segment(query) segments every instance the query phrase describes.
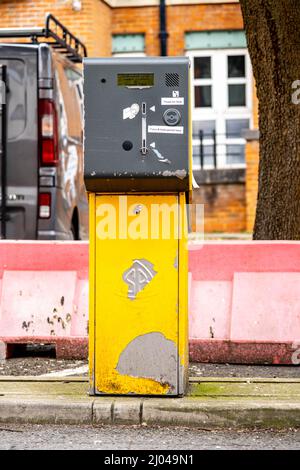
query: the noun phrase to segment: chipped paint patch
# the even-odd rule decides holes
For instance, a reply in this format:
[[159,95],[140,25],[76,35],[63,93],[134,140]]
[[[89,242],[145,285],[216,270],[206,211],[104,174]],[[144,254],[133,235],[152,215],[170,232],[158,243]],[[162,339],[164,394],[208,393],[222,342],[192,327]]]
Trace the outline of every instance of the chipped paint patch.
[[123,280],[127,283],[128,287],[128,297],[130,300],[134,300],[139,292],[145,288],[148,283],[152,280],[157,273],[154,269],[152,263],[147,260],[143,259],[135,259],[131,267],[123,273]]
[[173,265],[176,270],[178,270],[178,256],[177,254],[174,260],[174,264]]
[[170,170],[163,171],[162,175],[166,177],[169,177],[174,176],[180,179],[184,179],[187,175],[187,171],[185,169],[181,169],[183,170],[169,171]]
[[156,332],[152,332],[137,337],[132,341],[128,345],[121,353],[116,369],[120,374],[135,377],[151,379],[156,381],[163,385],[169,385],[169,392],[176,390],[178,382],[177,381],[178,354],[177,345],[172,341],[167,339],[162,333]]

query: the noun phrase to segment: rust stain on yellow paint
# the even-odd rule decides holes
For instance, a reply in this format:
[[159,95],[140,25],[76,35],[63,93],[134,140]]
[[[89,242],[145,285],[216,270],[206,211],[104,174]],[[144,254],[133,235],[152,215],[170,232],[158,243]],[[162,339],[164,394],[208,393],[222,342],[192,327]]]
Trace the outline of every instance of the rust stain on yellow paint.
[[98,389],[98,393],[111,394],[121,394],[128,395],[126,394],[149,395],[165,395],[170,388],[168,384],[161,384],[155,380],[142,378],[137,378],[128,376],[120,375],[117,371],[113,370],[107,376],[103,376],[101,380],[101,386],[99,383]]

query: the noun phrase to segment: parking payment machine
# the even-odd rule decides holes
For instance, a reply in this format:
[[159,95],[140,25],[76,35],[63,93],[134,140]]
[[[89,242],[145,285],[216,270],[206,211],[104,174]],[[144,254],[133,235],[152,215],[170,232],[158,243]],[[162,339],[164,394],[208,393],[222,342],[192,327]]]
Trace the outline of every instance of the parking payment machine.
[[89,321],[90,355],[90,394],[147,395],[161,395],[176,396],[184,394],[188,375],[187,286],[187,225],[186,202],[190,187],[190,151],[189,58],[150,58],[84,59],[85,167],[84,171],[86,188],[89,194],[90,218],[90,317]]

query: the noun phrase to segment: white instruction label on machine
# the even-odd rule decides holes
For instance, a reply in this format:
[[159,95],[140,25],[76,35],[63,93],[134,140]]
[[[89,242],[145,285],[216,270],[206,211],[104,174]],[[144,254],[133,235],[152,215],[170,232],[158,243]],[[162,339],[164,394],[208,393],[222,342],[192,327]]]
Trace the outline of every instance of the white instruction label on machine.
[[184,98],[182,97],[163,97],[165,98],[161,98],[161,105],[184,105]]
[[183,134],[184,132],[184,127],[182,126],[178,126],[174,127],[170,126],[162,126],[156,125],[158,126],[153,125],[149,125],[148,128],[148,133],[157,133],[176,134]]

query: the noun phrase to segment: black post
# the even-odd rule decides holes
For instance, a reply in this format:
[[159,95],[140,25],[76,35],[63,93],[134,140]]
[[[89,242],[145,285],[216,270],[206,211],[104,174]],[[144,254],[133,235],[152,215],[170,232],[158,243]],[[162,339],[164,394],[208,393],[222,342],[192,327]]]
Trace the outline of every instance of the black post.
[[200,159],[201,169],[203,169],[204,165],[204,156],[203,139],[203,130],[201,130],[199,131],[200,147]]
[[0,78],[2,82],[1,87],[1,97],[0,95],[1,103],[1,154],[1,202],[1,239],[6,239],[6,210],[7,188],[7,134],[6,97],[6,65],[0,65]]
[[212,135],[213,133],[213,152],[214,168],[218,167],[217,166],[217,149],[216,134],[216,130],[213,130]]
[[160,34],[159,32],[160,44],[161,56],[166,56],[168,55],[167,50],[167,40],[168,34],[166,24],[166,9],[165,0],[160,0]]

